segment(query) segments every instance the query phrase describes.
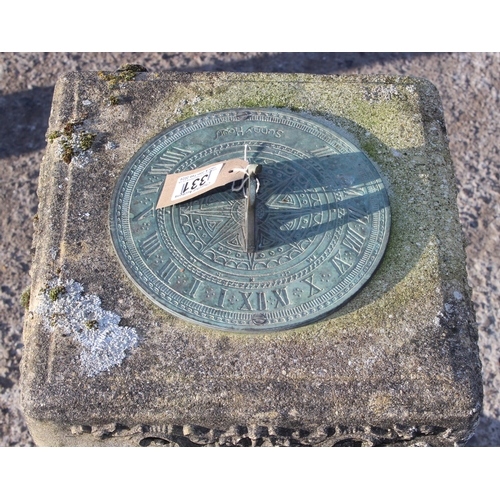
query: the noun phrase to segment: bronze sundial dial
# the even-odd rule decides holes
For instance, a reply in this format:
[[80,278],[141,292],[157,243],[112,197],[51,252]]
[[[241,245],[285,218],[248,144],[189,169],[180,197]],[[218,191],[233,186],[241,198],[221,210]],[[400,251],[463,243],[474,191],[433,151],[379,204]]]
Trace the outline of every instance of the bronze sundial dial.
[[[366,155],[344,137],[324,123],[290,111],[252,108],[216,111],[180,122],[159,134],[140,149],[124,169],[117,183],[111,204],[110,217],[111,236],[119,259],[130,279],[154,303],[178,317],[210,327],[237,332],[266,332],[289,329],[319,320],[343,304],[365,284],[381,260],[388,240],[390,225],[389,201],[383,182],[376,168]],[[237,192],[228,184],[175,205],[155,209],[166,176],[245,156],[250,164],[258,165],[245,187]]]

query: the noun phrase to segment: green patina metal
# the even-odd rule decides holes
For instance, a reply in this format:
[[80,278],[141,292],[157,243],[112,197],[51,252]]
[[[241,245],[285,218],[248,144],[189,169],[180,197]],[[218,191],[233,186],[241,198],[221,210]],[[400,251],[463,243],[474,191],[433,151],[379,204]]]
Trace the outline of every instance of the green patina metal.
[[[389,237],[390,215],[388,196],[378,171],[366,155],[339,133],[321,122],[282,109],[243,108],[211,112],[176,124],[152,139],[137,152],[124,169],[116,185],[110,209],[110,230],[116,253],[128,276],[149,299],[172,314],[195,323],[228,331],[253,333],[286,330],[319,320],[341,306],[365,284],[381,260]],[[219,161],[243,157],[245,146],[249,163],[262,165],[255,207],[255,251],[245,251],[245,220],[246,202],[243,194],[225,186],[180,204],[156,210],[155,206],[166,175],[190,170]]]

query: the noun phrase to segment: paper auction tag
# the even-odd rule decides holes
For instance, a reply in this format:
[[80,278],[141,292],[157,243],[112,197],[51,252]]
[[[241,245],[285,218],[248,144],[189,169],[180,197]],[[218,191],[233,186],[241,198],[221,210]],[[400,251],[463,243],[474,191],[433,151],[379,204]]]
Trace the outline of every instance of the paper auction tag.
[[167,175],[156,208],[157,209],[169,206],[188,200],[213,189],[244,178],[246,174],[246,169],[250,162],[240,159],[232,159],[215,163],[196,169],[190,171]]

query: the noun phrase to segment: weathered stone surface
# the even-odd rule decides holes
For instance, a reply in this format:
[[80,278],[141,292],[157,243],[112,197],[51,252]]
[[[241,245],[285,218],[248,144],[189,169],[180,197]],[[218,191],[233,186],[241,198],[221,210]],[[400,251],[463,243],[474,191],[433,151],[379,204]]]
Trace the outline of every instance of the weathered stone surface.
[[[41,167],[30,307],[25,322],[22,390],[24,411],[38,445],[341,445],[418,444],[447,445],[465,443],[477,421],[482,397],[476,330],[465,270],[465,258],[455,199],[456,191],[439,97],[434,87],[426,80],[398,77],[340,77],[303,75],[138,73],[129,80],[122,74],[72,73],[61,78],[55,90],[48,135],[51,140]],[[151,305],[127,280],[114,253],[107,228],[109,201],[118,174],[140,146],[167,126],[190,116],[218,109],[251,106],[288,108],[334,122],[378,165],[388,184],[393,224],[386,254],[377,272],[359,294],[325,321],[295,330],[260,336],[224,333],[184,323]],[[112,322],[119,315],[128,340],[122,351],[113,343],[109,363],[102,363],[102,347],[109,349],[110,331],[85,319],[86,306]],[[67,285],[73,280],[83,286],[83,293],[75,293],[74,314],[83,314],[80,331],[70,309],[57,302],[68,298]],[[62,310],[69,320],[58,317]]]

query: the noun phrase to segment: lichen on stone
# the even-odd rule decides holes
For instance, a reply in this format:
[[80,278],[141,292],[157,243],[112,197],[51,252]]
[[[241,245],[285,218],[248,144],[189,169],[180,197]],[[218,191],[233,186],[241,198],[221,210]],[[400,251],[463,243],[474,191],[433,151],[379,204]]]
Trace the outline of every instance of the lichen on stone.
[[51,144],[57,139],[58,148],[58,152],[61,158],[65,163],[69,164],[75,156],[81,155],[81,154],[90,149],[94,141],[96,134],[88,132],[83,129],[83,122],[80,120],[76,120],[66,123],[62,131],[55,131],[46,136]]
[[83,286],[73,280],[64,280],[57,278],[48,283],[46,287],[41,290],[41,299],[35,311],[42,317],[44,325],[51,333],[58,331],[66,336],[70,336],[81,345],[80,361],[83,372],[90,377],[97,375],[103,371],[109,371],[112,367],[120,364],[126,356],[126,351],[136,346],[138,341],[138,337],[135,328],[119,326],[120,316],[110,311],[101,308],[101,300],[96,294],[83,294]]

